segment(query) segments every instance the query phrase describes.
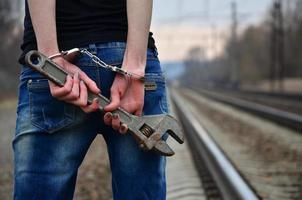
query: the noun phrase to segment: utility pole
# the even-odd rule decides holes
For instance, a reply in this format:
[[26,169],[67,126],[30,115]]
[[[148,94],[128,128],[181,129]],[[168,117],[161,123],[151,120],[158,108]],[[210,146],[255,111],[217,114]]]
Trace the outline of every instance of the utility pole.
[[216,25],[213,23],[211,26],[211,41],[212,57],[215,58],[218,56],[217,44],[218,42],[218,37]]
[[271,43],[270,48],[271,52],[270,67],[270,87],[271,91],[273,91],[275,90],[276,74],[276,52],[277,36],[276,32],[277,27],[276,22],[276,2],[274,2],[272,10],[271,34]]
[[284,61],[284,35],[283,18],[282,5],[282,1],[280,0],[275,0],[274,3],[272,13],[272,19],[271,52],[271,59],[270,74],[271,82],[270,86],[272,91],[275,90],[276,86],[276,81],[278,84],[278,88],[281,92],[284,88],[283,87],[284,72],[285,70]]
[[240,83],[239,79],[239,75],[238,56],[238,51],[237,32],[238,25],[237,12],[237,5],[236,1],[232,1],[231,4],[231,22],[232,20],[231,27],[231,47],[230,51],[231,65],[232,70],[230,70],[231,72],[231,82],[235,85],[233,86],[238,87],[239,83]]

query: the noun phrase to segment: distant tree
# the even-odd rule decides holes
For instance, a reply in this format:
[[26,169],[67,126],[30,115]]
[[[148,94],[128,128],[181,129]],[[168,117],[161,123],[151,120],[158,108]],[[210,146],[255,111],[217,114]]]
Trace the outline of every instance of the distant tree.
[[17,9],[18,5],[15,1],[7,0],[1,0],[0,3],[0,45],[0,82],[1,92],[0,97],[1,99],[3,94],[7,95],[8,94],[15,94],[17,86],[18,75],[20,67],[17,62],[17,59],[20,53],[19,47],[20,45],[22,28],[20,24],[19,18],[20,10]]
[[[236,43],[237,53],[235,58],[239,68],[239,75],[241,82],[245,83],[248,82],[254,82],[269,78],[270,58],[271,34],[271,14],[268,13],[265,20],[261,23],[257,25],[252,25],[246,28],[246,30],[238,37],[238,41]],[[284,13],[284,37],[285,45],[284,49],[285,55],[285,77],[302,77],[302,4],[302,0],[295,0],[292,7],[289,5],[287,9],[283,9]],[[227,43],[223,57],[225,58],[224,64],[228,66],[230,73],[233,73],[231,66],[233,59],[231,54],[233,46],[231,38]]]
[[[196,86],[206,86],[211,85],[232,87],[235,83],[233,78],[235,73],[238,73],[240,83],[253,83],[270,78],[271,48],[272,37],[271,26],[272,20],[270,10],[263,21],[257,25],[252,25],[246,28],[244,32],[238,36],[237,41],[234,42],[231,37],[227,42],[223,54],[219,57],[211,61],[206,61],[204,54],[204,50],[198,47],[195,47],[189,50],[185,63],[186,71],[182,79],[186,84]],[[302,0],[295,0],[289,2],[288,6],[283,6],[284,26],[284,49],[285,55],[284,59],[285,67],[285,77],[302,77]],[[234,63],[236,64],[238,68],[234,68]],[[233,50],[235,46],[236,51]]]
[[253,81],[257,81],[263,79],[269,78],[269,53],[270,41],[268,36],[269,34],[266,24],[263,24],[259,26],[251,26],[247,29],[239,40],[238,45],[238,55],[239,73],[242,80]]
[[302,75],[302,20],[302,0],[296,0],[295,7],[289,9],[286,14],[285,23],[285,56],[286,76],[291,77],[301,77]]

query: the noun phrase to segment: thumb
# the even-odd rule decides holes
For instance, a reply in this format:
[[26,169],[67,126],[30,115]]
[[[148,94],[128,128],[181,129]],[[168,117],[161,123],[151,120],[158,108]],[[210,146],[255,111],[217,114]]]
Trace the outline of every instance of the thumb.
[[110,112],[115,110],[119,107],[120,103],[120,95],[118,91],[119,90],[114,89],[116,90],[112,90],[111,93],[111,101],[108,105],[104,107],[104,111],[106,112]]

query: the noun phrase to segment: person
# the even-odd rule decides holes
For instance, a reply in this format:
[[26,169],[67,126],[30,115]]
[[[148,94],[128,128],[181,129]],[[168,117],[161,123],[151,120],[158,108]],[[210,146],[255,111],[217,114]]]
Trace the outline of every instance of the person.
[[[165,157],[159,155],[149,151],[142,151],[132,136],[126,133],[128,128],[121,123],[118,115],[112,115],[112,111],[120,106],[127,111],[136,115],[149,115],[167,113],[168,107],[166,96],[165,76],[161,68],[155,43],[151,31],[149,33],[152,10],[152,0],[44,0],[26,0],[23,43],[21,47],[23,52],[19,60],[22,67],[19,79],[19,96],[17,108],[16,130],[13,142],[14,156],[14,199],[61,200],[67,200],[73,198],[78,169],[90,145],[98,134],[102,134],[107,144],[112,176],[113,198],[117,200],[158,200],[165,199],[166,193],[165,164]],[[62,50],[67,50],[75,47],[86,49],[108,64],[120,67],[128,71],[145,77],[145,81],[153,86],[145,89],[142,82],[134,78],[129,78],[98,67],[87,55],[80,55],[72,60],[59,56],[55,56],[54,61],[70,73],[64,86],[58,87],[24,64],[24,55],[32,49],[36,49],[47,56],[55,55]],[[88,89],[96,94],[100,93],[111,99],[111,103],[105,108],[106,113],[104,117],[100,112],[96,112],[98,103],[95,99],[92,104],[87,105],[87,93]]]

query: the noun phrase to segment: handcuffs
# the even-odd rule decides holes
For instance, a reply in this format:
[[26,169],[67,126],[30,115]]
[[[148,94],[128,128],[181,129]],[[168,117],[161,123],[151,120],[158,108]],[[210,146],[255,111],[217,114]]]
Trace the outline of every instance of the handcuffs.
[[130,78],[134,78],[142,82],[146,81],[145,80],[144,76],[139,75],[128,71],[124,69],[120,68],[116,66],[109,65],[107,64],[99,58],[91,53],[86,49],[72,48],[74,49],[71,49],[66,51],[62,51],[58,53],[52,55],[47,58],[51,59],[51,60],[58,57],[64,57],[68,55],[75,55],[79,53],[85,54],[86,55],[91,58],[92,61],[100,67],[105,68],[111,71],[122,75],[127,76]]

